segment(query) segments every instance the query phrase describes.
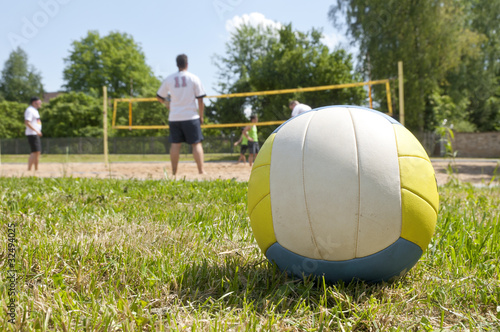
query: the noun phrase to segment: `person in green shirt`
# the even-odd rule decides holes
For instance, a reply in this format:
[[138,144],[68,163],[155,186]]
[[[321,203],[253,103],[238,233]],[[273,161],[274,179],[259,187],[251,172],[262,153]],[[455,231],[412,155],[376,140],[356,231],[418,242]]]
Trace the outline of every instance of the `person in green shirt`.
[[241,162],[246,163],[246,159],[245,155],[248,148],[248,140],[242,133],[239,140],[233,144],[236,146],[241,143],[240,151],[240,155],[237,163],[239,164]]
[[243,129],[243,134],[248,140],[249,157],[248,158],[249,165],[252,166],[255,159],[259,151],[259,146],[257,128],[256,123],[258,122],[258,118],[257,115],[251,115],[250,119],[253,124],[253,125],[246,126],[244,130]]

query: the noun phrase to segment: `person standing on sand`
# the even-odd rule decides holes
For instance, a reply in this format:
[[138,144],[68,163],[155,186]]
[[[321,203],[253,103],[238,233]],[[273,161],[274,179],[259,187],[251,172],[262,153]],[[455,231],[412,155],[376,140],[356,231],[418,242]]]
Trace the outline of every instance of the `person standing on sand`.
[[188,59],[185,53],[177,56],[176,60],[178,71],[168,76],[163,82],[157,92],[157,100],[163,104],[170,93],[169,127],[170,129],[170,140],[171,144],[170,151],[172,170],[174,177],[177,173],[177,169],[180,156],[181,143],[186,142],[192,146],[193,156],[197,165],[199,174],[206,174],[204,170],[204,153],[202,145],[204,138],[201,131],[201,124],[203,124],[204,106],[203,99],[206,95],[200,80],[197,76],[187,71],[188,67]]
[[260,148],[259,146],[257,128],[256,123],[258,122],[258,118],[257,115],[251,115],[250,119],[253,124],[248,126],[243,130],[243,134],[248,140],[248,146],[249,152],[248,161],[250,166],[252,166],[255,159],[258,153]]
[[37,171],[38,167],[41,150],[42,125],[39,110],[43,102],[37,97],[32,97],[30,100],[30,106],[25,110],[24,117],[24,122],[26,127],[25,134],[28,140],[30,146],[31,152],[28,161],[28,171],[32,171],[31,170],[33,166],[35,171]]
[[246,159],[245,154],[248,148],[248,139],[242,134],[241,134],[240,138],[236,143],[235,141],[234,146],[236,146],[241,143],[240,151],[240,155],[238,161],[237,160],[238,165],[240,162],[246,163]]

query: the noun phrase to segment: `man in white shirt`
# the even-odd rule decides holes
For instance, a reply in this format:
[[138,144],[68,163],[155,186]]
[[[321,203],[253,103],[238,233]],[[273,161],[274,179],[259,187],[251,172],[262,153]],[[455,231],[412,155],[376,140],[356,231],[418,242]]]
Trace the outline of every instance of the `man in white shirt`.
[[298,115],[307,111],[311,110],[311,107],[305,104],[301,104],[299,101],[295,100],[291,102],[290,101],[289,108],[292,110],[291,117],[294,117]]
[[30,101],[30,105],[25,111],[24,116],[26,128],[25,133],[26,137],[27,136],[31,151],[28,162],[28,171],[32,171],[31,170],[34,165],[35,172],[38,169],[39,158],[41,153],[41,141],[42,131],[41,133],[42,125],[38,109],[42,106],[42,101],[37,97],[32,97]]
[[197,76],[187,71],[188,67],[187,55],[183,54],[177,56],[176,60],[179,71],[170,75],[165,79],[157,92],[157,100],[164,104],[170,94],[169,124],[170,134],[169,138],[171,143],[170,152],[171,162],[173,175],[176,175],[181,146],[184,141],[192,146],[193,156],[197,165],[199,174],[205,174],[204,169],[204,154],[202,144],[204,138],[201,131],[201,125],[203,121],[204,106],[203,99],[206,95],[200,80]]

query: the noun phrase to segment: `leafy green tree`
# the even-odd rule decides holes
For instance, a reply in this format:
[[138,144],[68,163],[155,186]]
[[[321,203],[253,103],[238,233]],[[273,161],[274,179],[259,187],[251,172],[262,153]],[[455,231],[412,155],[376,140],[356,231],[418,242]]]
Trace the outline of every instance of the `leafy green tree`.
[[[279,29],[279,42],[272,45],[268,52],[255,61],[249,80],[250,86],[255,90],[259,91],[299,87],[308,87],[337,84],[360,82],[361,78],[354,73],[351,55],[347,54],[345,50],[337,50],[332,52],[321,41],[322,35],[320,31],[313,29],[308,34],[293,30],[290,24]],[[290,99],[297,99],[313,108],[338,104],[360,105],[364,102],[366,94],[362,87],[347,89],[335,89],[315,92],[299,93],[292,95],[279,95],[271,97],[258,97],[254,105],[256,112],[262,120],[289,119],[291,111],[288,107]]]
[[[242,25],[231,36],[230,41],[226,43],[226,52],[225,56],[219,55],[214,55],[214,63],[218,70],[219,77],[217,91],[221,94],[229,94],[241,92],[248,92],[252,91],[249,81],[249,74],[252,70],[254,62],[261,56],[267,53],[271,46],[278,41],[276,30],[270,27]],[[246,122],[249,120],[245,115],[245,109],[249,104],[246,98],[223,98],[217,100],[208,106],[206,112],[209,119],[219,123]]]
[[102,100],[85,94],[81,92],[69,92],[61,95],[53,99],[49,103],[42,106],[41,116],[43,123],[43,132],[45,137],[97,137],[102,136]]
[[459,70],[452,72],[448,75],[449,84],[444,91],[456,100],[464,100],[467,119],[476,130],[485,131],[500,130],[500,31],[498,27],[498,17],[500,17],[500,1],[487,1],[463,0],[467,16],[467,27],[481,36],[480,51],[478,55],[463,57]]
[[[227,56],[216,58],[220,72],[219,87],[222,93],[230,93],[274,90],[358,82],[362,79],[353,72],[352,57],[343,50],[330,51],[321,41],[322,32],[314,29],[306,33],[294,30],[290,24],[277,29],[243,25],[232,34],[231,39],[226,45]],[[366,96],[363,88],[337,90],[241,98],[218,99],[209,108],[209,118],[224,122],[235,122],[248,121],[244,114],[245,108],[250,107],[261,121],[284,120],[289,118],[291,113],[288,105],[291,100],[296,99],[314,108],[336,104],[362,104]],[[259,130],[265,136],[273,129],[264,127]]]
[[[449,72],[458,68],[463,57],[477,54],[481,37],[466,27],[466,17],[460,1],[450,0],[425,0],[421,1],[405,0],[371,0],[367,1],[351,0],[337,0],[337,5],[331,7],[329,16],[334,25],[341,25],[344,16],[348,33],[360,50],[359,58],[364,74],[373,79],[397,77],[397,61],[403,61],[405,78],[405,124],[411,129],[432,129],[433,119],[432,104],[429,99],[434,93],[447,84],[446,77]],[[379,97],[380,103],[385,102]]]
[[464,96],[455,99],[445,92],[443,88],[438,91],[436,91],[428,98],[433,111],[432,120],[433,127],[438,128],[448,128],[460,132],[473,132],[477,130],[477,127],[469,121],[469,114],[467,110],[469,100]]
[[131,36],[125,33],[113,32],[104,37],[100,37],[99,33],[95,31],[89,31],[86,37],[79,41],[73,42],[69,57],[64,59],[66,66],[63,73],[66,88],[70,91],[90,93],[97,96],[102,96],[102,86],[108,86],[108,95],[113,98],[150,95],[160,84],[159,80],[153,75],[152,70],[145,62],[145,56],[140,47]]
[[24,116],[24,112],[28,105],[27,103],[22,103],[6,101],[2,101],[0,104],[0,138],[17,138],[24,137],[25,133]]
[[23,103],[27,103],[32,96],[38,96],[42,99],[44,90],[43,88],[41,74],[32,66],[28,65],[28,57],[24,50],[18,47],[15,51],[11,52],[8,59],[5,63],[0,78],[0,94],[2,98],[8,101],[15,101]]

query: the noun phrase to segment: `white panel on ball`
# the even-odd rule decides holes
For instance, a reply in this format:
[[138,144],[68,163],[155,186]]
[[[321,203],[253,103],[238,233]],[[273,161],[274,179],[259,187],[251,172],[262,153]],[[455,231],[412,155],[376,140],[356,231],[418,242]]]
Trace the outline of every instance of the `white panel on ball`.
[[357,257],[367,256],[384,249],[393,243],[401,236],[401,191],[398,155],[395,136],[392,124],[378,114],[369,112],[362,112],[354,110],[351,114],[356,135],[359,162],[360,184],[360,211],[357,247]]
[[322,110],[317,111],[309,126],[306,137],[304,151],[304,174],[306,198],[312,231],[315,237],[315,243],[318,248],[319,256],[313,258],[328,260],[345,260],[354,258],[356,251],[357,226],[359,203],[358,171],[355,139],[352,121],[348,111],[339,108],[334,111]]
[[305,134],[310,120],[317,112],[310,112],[301,115],[296,119],[290,121],[280,129],[274,140],[270,172],[270,192],[272,207],[273,224],[277,241],[283,246],[298,254],[306,252],[311,255],[318,256],[309,224],[303,186],[303,176],[302,151]]

